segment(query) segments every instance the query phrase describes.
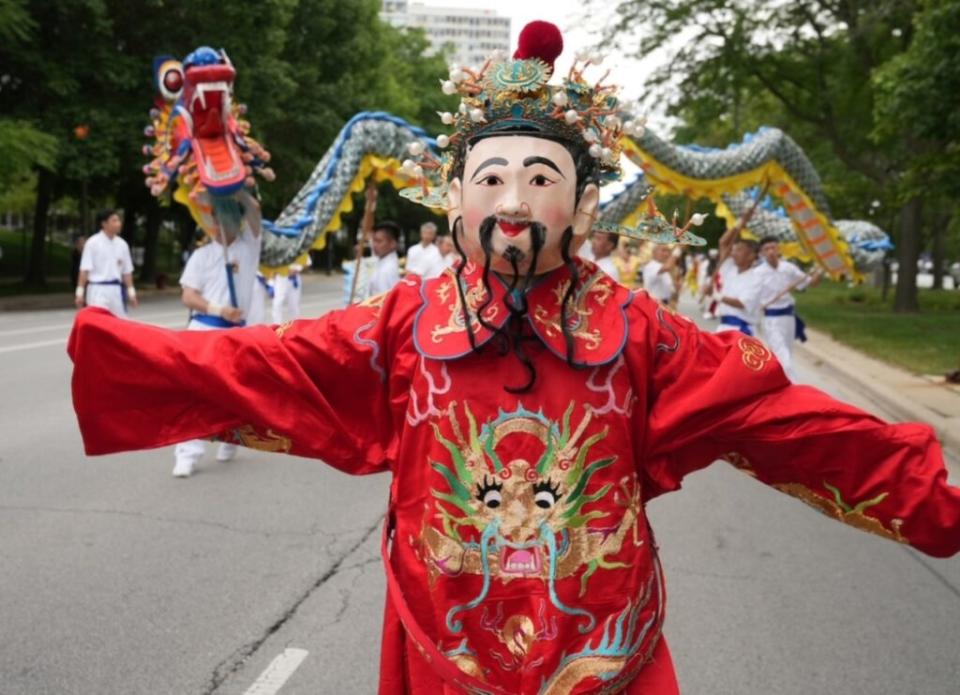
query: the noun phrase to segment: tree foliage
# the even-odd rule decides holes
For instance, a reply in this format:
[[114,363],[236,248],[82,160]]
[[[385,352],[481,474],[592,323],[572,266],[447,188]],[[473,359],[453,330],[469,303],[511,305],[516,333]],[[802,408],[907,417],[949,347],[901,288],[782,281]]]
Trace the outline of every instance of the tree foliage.
[[[647,105],[662,104],[681,121],[677,137],[722,146],[763,124],[783,128],[807,151],[823,179],[836,217],[865,217],[879,199],[883,211],[901,208],[899,238],[901,269],[897,305],[904,310],[916,309],[915,267],[920,238],[921,214],[939,194],[931,176],[957,182],[957,83],[960,78],[956,30],[960,12],[956,0],[788,0],[621,0],[606,38],[639,58],[664,51],[669,59],[651,76]],[[877,221],[888,228],[894,220],[884,212]]]
[[[361,109],[390,111],[419,124],[432,124],[437,109],[450,109],[449,99],[438,92],[436,78],[447,72],[442,56],[426,57],[423,33],[403,31],[379,22],[377,0],[263,0],[253,3],[92,0],[0,0],[0,149],[0,186],[6,187],[33,170],[38,177],[37,189],[52,200],[67,194],[78,199],[86,191],[91,207],[112,202],[127,208],[129,221],[137,214],[159,214],[143,183],[143,131],[154,96],[151,69],[155,55],[183,57],[202,44],[225,49],[237,69],[236,96],[248,106],[254,134],[272,153],[277,182],[262,186],[265,215],[275,215],[301,186],[347,120]],[[45,234],[46,205],[39,205],[35,235]],[[33,277],[42,281],[42,258],[33,258]],[[43,244],[33,246],[42,255]]]
[[904,173],[904,188],[909,192],[938,193],[956,200],[960,197],[960,32],[960,4],[954,0],[927,0],[913,19],[912,39],[906,50],[894,57],[873,73],[873,85],[877,95],[874,111],[874,128],[870,136],[880,145],[897,152],[907,163]]

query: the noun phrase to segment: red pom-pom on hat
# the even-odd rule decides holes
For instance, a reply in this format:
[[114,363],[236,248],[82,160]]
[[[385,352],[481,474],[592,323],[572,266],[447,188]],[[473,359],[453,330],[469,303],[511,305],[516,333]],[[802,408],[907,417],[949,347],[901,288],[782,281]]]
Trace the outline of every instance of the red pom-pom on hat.
[[513,55],[514,59],[522,60],[527,59],[539,59],[553,68],[555,60],[561,53],[563,49],[563,40],[561,32],[557,26],[549,22],[537,20],[529,23],[521,30],[519,37],[518,47]]

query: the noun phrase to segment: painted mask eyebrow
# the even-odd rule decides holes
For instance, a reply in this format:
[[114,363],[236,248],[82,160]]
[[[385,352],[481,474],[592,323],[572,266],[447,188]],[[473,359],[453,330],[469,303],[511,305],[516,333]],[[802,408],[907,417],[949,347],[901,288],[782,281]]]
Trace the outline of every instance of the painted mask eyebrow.
[[537,164],[542,164],[554,170],[561,178],[565,178],[557,165],[551,160],[542,156],[531,156],[523,159],[523,166],[528,167]]
[[508,162],[505,158],[499,157],[492,157],[480,164],[474,172],[471,178],[471,183],[475,180],[480,171],[489,166],[496,165],[507,166]]

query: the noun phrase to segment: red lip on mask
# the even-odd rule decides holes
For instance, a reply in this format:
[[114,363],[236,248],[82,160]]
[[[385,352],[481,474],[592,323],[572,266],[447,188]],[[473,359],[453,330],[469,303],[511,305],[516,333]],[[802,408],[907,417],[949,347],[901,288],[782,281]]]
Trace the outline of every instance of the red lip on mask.
[[528,222],[509,222],[499,219],[497,223],[504,235],[508,237],[516,237],[524,230],[529,227],[530,223]]

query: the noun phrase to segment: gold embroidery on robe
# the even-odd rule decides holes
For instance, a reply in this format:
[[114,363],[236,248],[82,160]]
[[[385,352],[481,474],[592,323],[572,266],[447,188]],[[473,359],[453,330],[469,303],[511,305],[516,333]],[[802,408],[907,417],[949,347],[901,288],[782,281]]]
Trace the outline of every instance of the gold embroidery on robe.
[[743,363],[750,369],[756,371],[760,371],[772,358],[772,353],[761,343],[754,338],[744,337],[739,340],[738,345],[742,352]]
[[235,430],[234,433],[240,444],[245,447],[257,450],[279,453],[289,453],[292,446],[292,441],[288,438],[274,433],[272,429],[268,429],[265,435],[261,435],[254,429],[252,425],[246,425]]

